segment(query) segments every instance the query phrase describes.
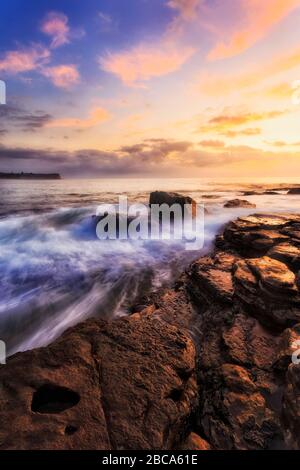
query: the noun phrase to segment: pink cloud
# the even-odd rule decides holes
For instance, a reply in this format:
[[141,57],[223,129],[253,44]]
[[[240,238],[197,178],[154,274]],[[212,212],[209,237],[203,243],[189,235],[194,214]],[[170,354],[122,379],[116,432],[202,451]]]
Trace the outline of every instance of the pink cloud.
[[122,51],[108,54],[99,58],[100,67],[107,72],[114,74],[119,78],[128,86],[143,86],[144,82],[150,80],[151,78],[163,76],[174,72],[181,68],[190,57],[195,53],[196,49],[188,45],[180,44],[180,38],[187,24],[197,19],[198,9],[203,0],[166,0],[166,5],[176,11],[176,13],[168,25],[165,31],[155,44],[142,43]]
[[70,28],[68,24],[68,17],[62,13],[56,12],[50,12],[46,17],[41,26],[41,31],[52,38],[51,47],[56,48],[70,42]]
[[68,88],[74,86],[80,82],[80,75],[78,71],[77,66],[72,64],[63,64],[65,65],[60,65],[48,67],[43,68],[41,72],[45,77],[49,78],[54,85],[61,88]]
[[35,45],[30,48],[17,50],[7,51],[1,61],[0,58],[0,71],[5,73],[14,75],[19,73],[32,71],[37,69],[46,63],[47,63],[50,57],[50,52],[45,48],[39,45]]
[[147,81],[154,77],[162,76],[173,72],[180,68],[194,53],[194,49],[190,47],[178,47],[172,46],[166,43],[155,46],[141,45],[132,48],[132,49],[117,53],[111,53],[106,56],[99,59],[99,62],[102,69],[115,75],[121,79],[126,85],[131,86],[141,85],[141,82]]
[[235,7],[241,9],[241,20],[236,22],[239,23],[229,31],[224,31],[228,39],[219,41],[208,55],[208,60],[217,60],[232,57],[243,52],[252,46],[258,41],[262,39],[271,29],[283,19],[293,10],[299,6],[299,0],[270,0],[266,1],[258,0],[236,0]]

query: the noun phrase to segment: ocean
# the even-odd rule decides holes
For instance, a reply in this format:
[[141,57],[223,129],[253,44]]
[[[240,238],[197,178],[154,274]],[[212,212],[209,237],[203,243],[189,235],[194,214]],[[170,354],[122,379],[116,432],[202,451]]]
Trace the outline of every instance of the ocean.
[[[93,179],[45,181],[37,180],[0,180],[0,277],[1,281],[0,310],[0,339],[6,342],[9,356],[13,353],[47,345],[69,327],[90,317],[111,319],[130,314],[132,305],[143,296],[164,286],[170,286],[191,261],[212,250],[215,237],[229,221],[241,216],[257,212],[300,212],[300,195],[287,195],[288,185],[300,184],[300,179],[247,180],[209,179],[136,179]],[[117,203],[120,195],[127,195],[129,203],[138,202],[147,203],[152,190],[177,191],[205,204],[208,213],[205,216],[205,243],[203,249],[196,251],[186,251],[182,242],[177,240],[99,240],[95,235],[95,228],[91,219],[100,203]],[[240,197],[256,204],[257,209],[224,209],[224,201]],[[243,191],[262,191],[276,187],[277,194],[271,194],[243,196]]]

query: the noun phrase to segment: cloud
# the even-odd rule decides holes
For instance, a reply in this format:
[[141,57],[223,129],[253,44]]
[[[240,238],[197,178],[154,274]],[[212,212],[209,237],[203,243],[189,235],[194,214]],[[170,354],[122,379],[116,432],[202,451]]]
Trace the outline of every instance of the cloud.
[[0,62],[0,72],[10,75],[15,75],[33,71],[42,75],[49,79],[55,86],[62,88],[68,88],[79,83],[80,81],[80,75],[76,65],[72,64],[53,65],[53,66],[48,65],[51,57],[51,54],[49,50],[40,45],[34,45],[31,47],[6,52]]
[[[212,96],[218,96],[228,94],[232,92],[240,92],[241,89],[249,89],[255,87],[265,80],[269,79],[273,79],[276,75],[284,73],[299,66],[300,60],[300,50],[299,47],[292,51],[293,52],[288,51],[278,56],[278,54],[270,60],[264,62],[263,66],[260,64],[245,72],[241,73],[229,74],[225,76],[215,75],[211,73],[204,73],[197,81],[195,88],[202,93],[211,95]],[[287,88],[289,84],[281,84],[278,89],[273,91],[284,92],[285,96],[288,92]],[[291,85],[290,87],[290,95],[291,93]]]
[[97,18],[100,25],[100,28],[101,32],[109,32],[117,28],[117,23],[112,17],[112,16],[106,13],[99,11],[97,15]]
[[79,83],[80,79],[80,75],[76,65],[72,64],[65,64],[53,66],[48,66],[51,55],[49,50],[39,45],[35,45],[30,48],[11,51],[6,52],[2,60],[0,58],[0,72],[10,75],[14,75],[34,71],[48,78],[55,86],[63,88],[68,88]]
[[6,105],[0,107],[0,123],[7,128],[20,128],[24,132],[34,132],[39,129],[44,128],[53,118],[50,114],[39,111],[29,112],[18,106]]
[[68,118],[56,119],[48,123],[47,127],[60,128],[72,128],[85,129],[93,127],[103,122],[107,121],[111,117],[109,113],[106,109],[102,108],[95,108],[90,112],[90,117],[86,119],[76,118]]
[[23,73],[39,69],[49,61],[50,55],[49,50],[44,47],[40,45],[35,44],[28,48],[23,48],[23,49],[7,51],[4,55],[2,59],[0,59],[0,71],[8,74],[15,75],[19,73]]
[[266,141],[267,144],[272,146],[281,148],[284,147],[296,147],[300,146],[300,142],[294,142],[276,141],[270,142]]
[[227,115],[225,114],[218,115],[210,119],[209,123],[214,125],[214,124],[223,126],[227,127],[232,125],[236,126],[237,125],[241,125],[250,122],[263,120],[277,117],[283,114],[283,111],[269,111],[265,112],[253,112]]
[[225,144],[223,141],[217,140],[204,140],[199,142],[199,146],[203,147],[219,149],[222,148],[224,148]]
[[225,31],[224,34],[226,41],[221,41],[217,43],[208,55],[208,60],[218,60],[232,57],[243,52],[265,37],[268,32],[277,24],[296,8],[299,7],[299,0],[270,0],[266,1],[258,0],[238,0],[236,7],[242,8],[242,19],[237,19],[237,26],[233,27],[231,31]]
[[246,128],[242,129],[230,130],[225,130],[222,132],[221,132],[223,136],[229,137],[231,138],[243,136],[253,136],[260,135],[262,131],[261,130],[260,128]]
[[180,48],[168,43],[152,46],[142,44],[131,49],[117,53],[109,53],[105,56],[100,58],[99,63],[102,69],[117,76],[128,86],[136,86],[154,77],[158,77],[166,75],[176,71],[193,55],[194,49],[188,46]]
[[68,88],[79,83],[80,81],[80,75],[76,65],[72,64],[53,65],[53,66],[48,65],[51,58],[51,52],[46,48],[39,44],[35,44],[28,48],[22,48],[6,52],[0,61],[0,72],[9,75],[15,75],[34,71],[46,77],[56,86],[62,88]]
[[56,12],[49,12],[46,17],[43,21],[41,27],[41,31],[52,38],[51,47],[56,48],[61,46],[70,42],[70,28],[68,22],[68,17],[62,13]]
[[264,90],[264,94],[273,98],[282,99],[292,98],[291,97],[293,91],[290,83],[280,83],[278,84],[270,87]]
[[153,139],[147,139],[143,141],[143,147],[146,152],[150,151],[154,151],[165,155],[174,152],[184,152],[193,146],[192,142],[186,141],[177,141],[165,139],[157,139],[151,138]]
[[185,20],[191,20],[196,18],[197,17],[198,9],[199,6],[202,2],[202,0],[170,0],[167,2],[167,6],[178,11],[180,15],[180,17],[184,19]]
[[69,88],[76,85],[80,82],[80,75],[76,65],[72,64],[64,64],[60,65],[45,67],[40,71],[45,77],[49,78],[52,83],[56,86],[60,88]]
[[132,87],[139,87],[144,86],[144,83],[155,77],[160,77],[174,72],[181,68],[192,56],[196,52],[196,48],[188,45],[181,44],[179,40],[185,26],[196,18],[198,6],[202,3],[202,0],[167,0],[166,5],[176,11],[176,15],[167,26],[163,35],[155,42],[151,41],[145,42],[117,52],[109,52],[98,59],[101,69],[116,76],[126,85]]
[[58,151],[54,149],[36,149],[17,147],[7,147],[0,144],[0,157],[1,167],[6,166],[6,171],[22,171],[30,169],[33,165],[36,171],[58,171],[65,175],[72,176],[101,176],[124,175],[139,175],[151,173],[168,175],[178,169],[178,160],[182,163],[185,155],[193,145],[191,142],[180,142],[164,139],[153,139],[134,146],[123,147],[112,152],[92,149],[83,149],[76,151]]
[[284,115],[287,111],[275,111],[257,112],[247,112],[234,114],[230,113],[220,114],[209,119],[208,122],[200,127],[197,132],[215,133],[230,137],[234,137],[240,135],[246,135],[248,136],[260,134],[260,129],[256,128],[244,128],[240,129],[240,127],[253,122],[263,121],[276,118]]
[[[171,177],[169,176],[187,175],[192,176],[205,174],[214,176],[216,168],[229,175],[235,173],[240,174],[240,170],[246,165],[250,173],[260,177],[262,169],[271,175],[296,174],[300,171],[300,152],[266,151],[248,146],[227,146],[220,148],[200,150],[191,142],[177,141],[165,139],[151,139],[132,146],[124,146],[114,151],[106,151],[86,148],[75,151],[68,151],[20,147],[9,147],[0,144],[0,160],[2,171],[32,171],[32,167],[36,172],[60,172],[63,176],[82,177],[91,177],[128,176],[132,175],[139,176],[149,175]],[[287,160],[289,164],[287,173],[283,173],[287,170]]]

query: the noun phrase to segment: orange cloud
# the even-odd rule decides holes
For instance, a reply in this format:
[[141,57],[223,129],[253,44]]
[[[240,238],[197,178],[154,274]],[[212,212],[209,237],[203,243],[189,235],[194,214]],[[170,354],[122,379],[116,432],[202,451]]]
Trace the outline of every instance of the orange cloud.
[[288,146],[296,147],[300,146],[300,142],[292,142],[278,141],[275,141],[271,142],[265,142],[269,145],[271,145],[275,147],[290,147]]
[[200,132],[211,133],[215,133],[223,135],[229,137],[235,137],[239,135],[256,135],[260,133],[260,129],[254,128],[239,129],[240,126],[254,122],[262,121],[275,118],[283,115],[286,111],[269,111],[267,112],[248,113],[232,114],[222,114],[214,117],[209,120],[208,123],[203,126],[199,129]]
[[167,43],[154,46],[144,45],[138,46],[126,51],[117,53],[111,53],[106,56],[99,59],[99,62],[102,69],[119,77],[126,85],[131,86],[141,85],[141,83],[149,80],[154,77],[162,76],[173,72],[180,68],[194,53],[194,49],[190,47],[185,47],[181,48],[173,46]]
[[90,112],[90,117],[86,119],[72,118],[67,118],[57,119],[52,121],[48,123],[46,127],[57,128],[72,128],[85,129],[93,127],[101,123],[106,121],[110,118],[110,114],[106,109],[102,108],[95,108]]
[[292,84],[286,83],[280,83],[276,85],[265,90],[264,91],[265,94],[270,96],[274,98],[285,99],[291,97],[292,90],[291,85]]
[[233,138],[235,137],[242,136],[251,136],[260,135],[261,133],[261,129],[259,128],[244,128],[246,129],[231,130],[223,131],[222,135]]
[[61,65],[49,67],[45,67],[41,72],[44,76],[50,79],[55,86],[62,88],[68,88],[75,85],[79,83],[80,79],[80,75],[77,69],[77,65],[69,64],[67,65]]
[[37,69],[46,63],[47,63],[50,57],[50,52],[45,48],[39,45],[35,45],[30,48],[26,49],[16,50],[6,52],[2,60],[0,60],[0,71],[5,73],[14,75],[19,73],[28,72]]
[[69,40],[70,30],[68,23],[68,17],[62,13],[56,12],[50,12],[46,17],[41,26],[41,31],[52,38],[51,48],[56,48],[70,42]]
[[214,124],[221,125],[225,127],[234,125],[235,126],[244,124],[250,122],[263,120],[272,118],[277,117],[283,114],[283,111],[267,111],[269,112],[257,113],[246,113],[235,115],[219,115],[209,120],[209,124]]
[[161,38],[157,40],[155,44],[143,43],[126,50],[114,53],[109,53],[105,56],[99,57],[99,64],[102,69],[107,72],[115,75],[119,78],[128,86],[143,86],[144,82],[152,78],[166,75],[176,71],[195,53],[196,48],[180,44],[179,39],[186,25],[197,18],[198,8],[203,0],[167,0],[166,5],[176,11],[176,14],[170,22]]
[[217,148],[224,148],[225,144],[223,141],[217,140],[204,140],[200,142],[199,141],[199,145],[202,147],[211,148],[219,149]]
[[208,60],[217,60],[232,57],[241,53],[252,46],[258,41],[265,37],[272,27],[277,24],[293,10],[299,6],[299,0],[270,0],[266,1],[258,0],[241,0],[241,6],[243,11],[243,15],[246,20],[243,25],[238,27],[229,33],[228,42],[221,41],[212,49],[208,55]]

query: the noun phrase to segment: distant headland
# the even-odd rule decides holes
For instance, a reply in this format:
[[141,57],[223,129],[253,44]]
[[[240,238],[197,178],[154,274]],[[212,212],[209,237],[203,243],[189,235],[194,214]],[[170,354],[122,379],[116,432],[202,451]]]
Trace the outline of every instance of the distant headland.
[[17,173],[10,173],[0,172],[0,179],[33,179],[54,180],[61,179],[61,177],[59,173],[51,173],[47,174],[37,173],[23,173],[25,172]]

